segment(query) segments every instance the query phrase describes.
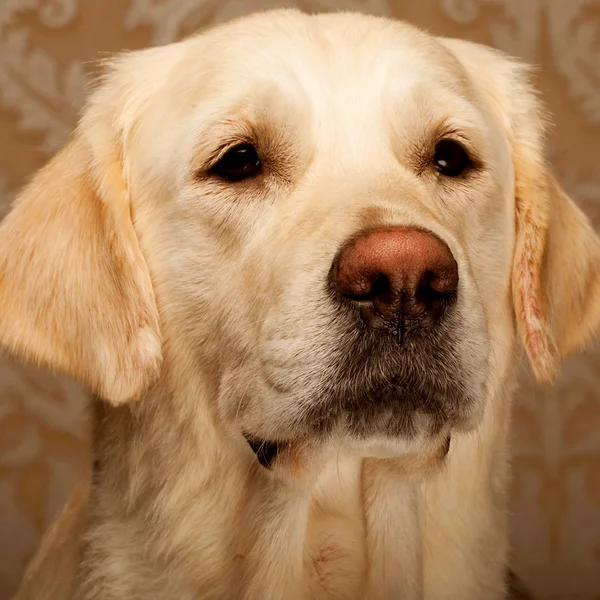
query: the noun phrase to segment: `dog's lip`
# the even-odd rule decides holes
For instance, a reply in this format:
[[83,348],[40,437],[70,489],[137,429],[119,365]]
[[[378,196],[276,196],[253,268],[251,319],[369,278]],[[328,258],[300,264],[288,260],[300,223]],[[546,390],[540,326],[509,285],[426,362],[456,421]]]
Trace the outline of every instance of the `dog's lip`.
[[449,433],[446,438],[443,445],[442,444],[441,451],[442,457],[445,457],[449,452],[451,444],[451,436]]
[[444,460],[449,453],[451,446],[451,436],[449,433],[438,448],[432,453],[434,463],[436,460],[440,462]]
[[426,452],[421,455],[414,456],[412,461],[409,461],[411,468],[407,469],[407,472],[413,472],[417,473],[421,472],[425,472],[443,463],[449,453],[451,446],[451,436],[449,433],[439,445],[438,445],[430,452]]
[[256,456],[260,464],[265,468],[269,468],[281,450],[287,446],[289,442],[263,440],[246,436],[245,439]]

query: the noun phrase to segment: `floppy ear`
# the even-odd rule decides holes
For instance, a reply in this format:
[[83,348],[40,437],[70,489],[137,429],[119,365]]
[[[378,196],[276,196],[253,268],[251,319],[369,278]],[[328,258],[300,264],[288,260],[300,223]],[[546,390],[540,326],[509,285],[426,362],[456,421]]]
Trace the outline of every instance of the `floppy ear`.
[[600,328],[600,242],[589,221],[551,175],[541,160],[529,161],[527,155],[515,149],[515,176],[516,243],[513,270],[513,292],[518,328],[537,380],[552,381],[556,375],[562,359],[568,354],[589,341]]
[[134,399],[157,377],[161,361],[161,345],[157,310],[149,273],[133,227],[129,194],[122,174],[120,149],[103,120],[85,118],[74,137],[34,178],[17,199],[15,205],[0,226],[0,343],[13,353],[37,363],[68,374],[88,384],[99,396],[116,403]]
[[511,147],[515,178],[515,221],[516,233],[512,277],[512,291],[518,330],[537,379],[550,381],[556,377],[562,358],[591,339],[600,328],[600,242],[589,221],[551,175],[544,157],[545,130],[545,114],[531,81],[529,67],[499,51],[475,43],[451,39],[440,39],[441,43],[451,50],[465,69],[478,96],[482,99],[504,129]]

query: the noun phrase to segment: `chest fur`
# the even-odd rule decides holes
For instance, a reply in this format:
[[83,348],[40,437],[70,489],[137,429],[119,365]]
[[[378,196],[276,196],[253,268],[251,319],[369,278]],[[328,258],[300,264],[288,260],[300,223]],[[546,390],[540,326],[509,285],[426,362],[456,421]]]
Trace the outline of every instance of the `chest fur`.
[[420,597],[422,585],[421,536],[416,483],[391,472],[390,466],[373,461],[340,459],[327,468],[317,484],[310,509],[305,541],[305,570],[309,592],[308,597],[318,599],[352,599],[401,597],[409,600]]

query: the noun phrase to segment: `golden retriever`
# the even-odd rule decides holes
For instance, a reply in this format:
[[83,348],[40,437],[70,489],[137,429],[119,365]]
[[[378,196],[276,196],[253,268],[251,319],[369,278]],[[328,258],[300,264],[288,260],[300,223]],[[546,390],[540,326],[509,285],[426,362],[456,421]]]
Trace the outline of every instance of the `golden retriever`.
[[97,600],[501,599],[508,595],[507,487],[509,476],[508,430],[519,355],[523,347],[539,380],[552,380],[563,357],[589,340],[600,325],[600,242],[586,218],[552,178],[544,159],[544,115],[525,66],[499,52],[473,43],[434,37],[403,23],[356,14],[308,15],[287,9],[245,17],[175,44],[122,55],[112,60],[87,105],[74,136],[24,190],[0,228],[0,342],[11,352],[84,381],[94,392],[94,463],[90,482],[76,491],[28,570],[18,598]]

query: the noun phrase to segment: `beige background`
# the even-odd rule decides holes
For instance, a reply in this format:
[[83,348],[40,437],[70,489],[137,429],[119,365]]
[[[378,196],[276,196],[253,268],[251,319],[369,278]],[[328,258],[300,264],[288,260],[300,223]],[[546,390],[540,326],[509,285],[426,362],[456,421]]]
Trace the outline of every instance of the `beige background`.
[[[284,5],[279,1],[191,0],[0,0],[0,217],[18,188],[63,142],[73,126],[84,95],[90,60],[102,53],[169,42],[206,24],[255,9]],[[534,387],[525,372],[519,398],[515,431],[514,542],[516,568],[541,598],[600,599],[600,352],[571,360],[559,384],[551,390]],[[323,0],[292,3],[307,10],[348,8],[408,19],[436,33],[467,38],[497,46],[540,66],[540,86],[557,121],[549,154],[564,184],[600,227],[600,0]],[[9,598],[44,528],[57,511],[86,462],[88,450],[84,413],[86,396],[78,385],[0,357],[0,600]]]

